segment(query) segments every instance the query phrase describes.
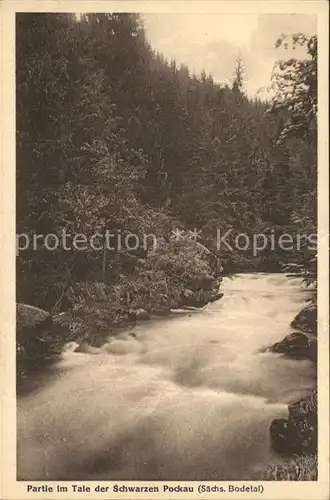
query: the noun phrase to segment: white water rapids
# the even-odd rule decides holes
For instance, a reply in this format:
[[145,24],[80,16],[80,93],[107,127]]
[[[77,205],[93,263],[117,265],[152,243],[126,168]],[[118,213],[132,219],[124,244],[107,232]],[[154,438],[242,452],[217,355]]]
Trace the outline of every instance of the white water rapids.
[[308,361],[288,360],[277,354],[257,352],[262,348],[280,340],[291,331],[289,323],[303,307],[308,293],[303,289],[299,278],[289,278],[282,274],[243,274],[231,280],[226,278],[220,287],[225,296],[202,311],[139,324],[133,328],[136,338],[123,335],[104,346],[104,352],[98,355],[70,353],[54,368],[51,378],[44,378],[36,391],[18,399],[18,479],[33,480],[136,480],[245,480],[261,479],[264,466],[281,460],[269,447],[269,426],[273,418],[288,416],[287,404],[305,396],[315,383],[313,365]]

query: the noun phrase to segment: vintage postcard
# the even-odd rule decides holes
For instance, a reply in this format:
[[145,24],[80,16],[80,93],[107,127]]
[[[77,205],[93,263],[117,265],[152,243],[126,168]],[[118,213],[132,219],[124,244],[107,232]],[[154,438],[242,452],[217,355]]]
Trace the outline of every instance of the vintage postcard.
[[0,2],[1,30],[1,247],[2,395],[1,430],[1,496],[4,500],[39,499],[297,499],[327,499],[329,492],[329,298],[328,225],[329,221],[328,92],[328,4],[324,1],[130,1],[5,1]]

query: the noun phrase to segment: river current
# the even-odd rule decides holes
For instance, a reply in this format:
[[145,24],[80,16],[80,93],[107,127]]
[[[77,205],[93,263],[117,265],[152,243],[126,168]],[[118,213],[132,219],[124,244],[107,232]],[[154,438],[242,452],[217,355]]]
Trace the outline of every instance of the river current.
[[299,278],[290,278],[282,274],[242,274],[232,279],[226,278],[220,287],[225,296],[202,311],[174,314],[168,318],[139,324],[104,345],[99,355],[67,352],[53,370],[51,375],[40,381],[38,389],[18,399],[18,479],[35,480],[260,480],[266,465],[283,460],[270,449],[269,426],[273,418],[286,417],[288,413],[287,404],[305,396],[315,384],[314,368],[310,362],[286,359],[281,355],[260,351],[291,333],[290,322],[302,308],[308,295]]

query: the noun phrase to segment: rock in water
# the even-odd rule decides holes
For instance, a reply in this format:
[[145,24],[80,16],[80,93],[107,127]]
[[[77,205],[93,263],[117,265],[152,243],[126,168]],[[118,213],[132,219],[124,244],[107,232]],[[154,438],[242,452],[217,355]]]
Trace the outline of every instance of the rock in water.
[[284,455],[305,454],[317,454],[317,394],[315,389],[311,395],[289,406],[289,419],[276,419],[272,421],[270,428],[270,436],[273,449],[277,452]]
[[210,302],[214,302],[221,299],[222,298],[224,294],[220,292],[214,292],[212,296],[210,298]]
[[44,326],[52,323],[52,319],[50,313],[42,309],[32,306],[24,304],[16,304],[16,324],[17,332],[27,328],[36,328],[39,326]]
[[294,418],[300,415],[305,415],[312,414],[316,416],[317,412],[317,391],[315,388],[310,395],[296,402],[289,405],[289,417]]
[[294,359],[309,359],[316,362],[317,354],[317,344],[315,340],[311,340],[308,336],[303,333],[299,332],[295,332],[285,337],[282,341],[276,343],[268,349],[271,352],[281,353],[289,356]]
[[314,362],[316,363],[317,361],[317,340],[309,340],[309,359]]
[[296,428],[293,422],[289,420],[285,419],[274,419],[270,426],[270,433],[271,443],[274,450],[275,451],[281,454],[289,455],[298,454],[301,452],[301,443],[298,436]]
[[294,319],[291,324],[292,327],[300,330],[307,333],[311,333],[317,336],[317,308],[316,304],[309,304],[299,313],[297,315]]

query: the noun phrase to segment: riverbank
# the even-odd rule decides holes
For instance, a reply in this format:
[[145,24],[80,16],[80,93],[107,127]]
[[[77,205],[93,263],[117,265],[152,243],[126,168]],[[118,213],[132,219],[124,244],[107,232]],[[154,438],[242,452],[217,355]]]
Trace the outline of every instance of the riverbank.
[[202,274],[196,268],[193,274],[177,282],[176,287],[165,283],[166,294],[155,293],[153,296],[148,289],[148,282],[144,283],[145,289],[143,294],[141,290],[141,283],[137,283],[133,293],[123,293],[124,285],[119,288],[120,296],[114,297],[113,288],[100,283],[95,283],[93,289],[82,286],[75,286],[75,307],[65,312],[55,315],[36,307],[25,304],[17,304],[16,325],[17,367],[17,389],[19,394],[24,386],[24,379],[44,370],[55,362],[59,360],[66,344],[76,345],[77,352],[88,351],[101,347],[109,337],[114,337],[142,322],[147,322],[155,319],[169,317],[172,310],[186,310],[188,314],[195,310],[199,311],[208,304],[220,299],[223,295],[219,290],[222,278],[206,272],[209,268],[205,267]]
[[[286,480],[316,481],[318,477],[318,462],[317,458],[318,448],[318,399],[316,386],[309,395],[293,403],[288,406],[288,419],[274,419],[270,426],[270,438],[273,449],[278,453],[287,457],[292,457],[283,465],[271,465],[265,473],[265,479],[275,481]],[[299,331],[289,335],[280,342],[271,346],[270,351],[280,353],[292,359],[308,359],[315,365],[315,375],[317,371],[317,305],[312,301],[298,313],[291,323],[291,327]]]

